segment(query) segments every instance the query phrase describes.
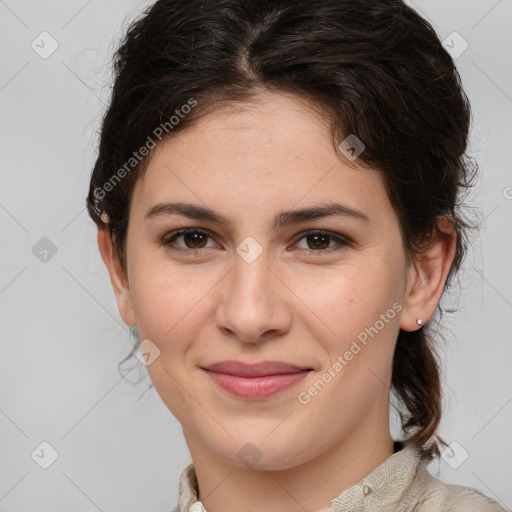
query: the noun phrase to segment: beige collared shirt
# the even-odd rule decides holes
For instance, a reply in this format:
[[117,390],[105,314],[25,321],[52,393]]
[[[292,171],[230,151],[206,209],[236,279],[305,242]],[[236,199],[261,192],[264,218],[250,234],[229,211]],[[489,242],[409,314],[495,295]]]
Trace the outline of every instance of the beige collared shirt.
[[[345,490],[330,502],[329,507],[323,512],[507,512],[496,501],[471,488],[446,484],[429,473],[426,468],[428,463],[413,445],[399,444],[402,448],[389,457],[358,483]],[[192,462],[183,471],[180,479],[178,504],[171,512],[208,512],[198,498],[198,483]]]

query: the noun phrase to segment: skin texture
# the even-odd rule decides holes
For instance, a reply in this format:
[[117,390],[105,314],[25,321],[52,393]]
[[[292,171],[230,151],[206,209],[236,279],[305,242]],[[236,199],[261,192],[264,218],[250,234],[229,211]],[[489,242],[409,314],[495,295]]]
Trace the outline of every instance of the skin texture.
[[[348,167],[346,158],[334,149],[326,122],[294,96],[265,92],[249,103],[220,108],[157,146],[144,176],[137,181],[131,203],[127,239],[127,275],[120,269],[107,231],[98,231],[98,244],[109,273],[123,321],[138,328],[141,340],[149,339],[161,352],[147,368],[152,382],[165,404],[180,422],[198,475],[200,498],[209,512],[322,510],[335,497],[362,478],[394,452],[388,419],[392,356],[399,330],[417,330],[416,318],[428,321],[438,304],[454,254],[455,237],[437,237],[428,252],[407,266],[396,216],[378,170]],[[231,396],[217,386],[200,367],[222,360],[256,361],[279,360],[314,369],[299,383],[265,400],[249,401]],[[401,308],[307,405],[299,402],[297,394],[308,390],[366,328],[374,325],[396,302]],[[370,221],[331,216],[272,230],[272,218],[282,210],[303,208],[325,202],[337,202],[362,211]],[[147,210],[159,202],[183,201],[211,208],[228,219],[230,226],[174,215],[143,219]],[[212,235],[198,240],[180,236],[171,245],[188,253],[179,253],[160,243],[165,236],[179,228],[198,228]],[[250,235],[264,251],[250,264],[237,253],[236,247]],[[352,241],[347,246],[328,238],[320,248],[302,232],[319,228]],[[250,442],[259,459],[254,466],[243,462],[237,455]],[[444,231],[451,234],[449,222],[443,223]]]

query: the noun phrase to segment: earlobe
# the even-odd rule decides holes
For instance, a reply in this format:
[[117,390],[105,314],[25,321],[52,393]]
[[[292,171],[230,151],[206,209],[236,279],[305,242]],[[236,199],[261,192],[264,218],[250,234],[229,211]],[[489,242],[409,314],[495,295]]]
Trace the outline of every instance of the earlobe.
[[[422,255],[417,257],[408,269],[408,276],[406,292],[402,302],[403,306],[400,324],[402,330],[411,332],[417,330],[427,323],[434,313],[443,293],[447,277],[455,256],[457,234],[450,221],[444,218],[437,221],[441,233],[434,231],[433,237],[430,246]],[[421,319],[421,325],[417,322]]]
[[115,296],[119,312],[124,322],[130,326],[136,326],[136,322],[131,297],[128,279],[123,269],[115,252],[110,233],[105,229],[98,228],[97,239],[99,251],[108,271]]

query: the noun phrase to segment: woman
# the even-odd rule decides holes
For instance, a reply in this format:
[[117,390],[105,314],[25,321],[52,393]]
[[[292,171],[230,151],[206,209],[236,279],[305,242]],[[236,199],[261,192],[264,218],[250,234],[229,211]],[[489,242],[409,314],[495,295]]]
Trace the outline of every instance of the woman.
[[[476,168],[465,154],[471,110],[452,60],[427,22],[399,0],[360,1],[159,0],[131,25],[116,55],[113,95],[102,125],[99,153],[90,184],[87,209],[98,228],[98,246],[109,272],[122,319],[139,332],[141,356],[159,396],[181,424],[193,462],[181,474],[177,512],[284,511],[502,511],[498,503],[473,489],[445,484],[428,473],[425,465],[440,453],[437,430],[441,417],[440,377],[430,326],[443,292],[463,261],[470,224],[460,215],[461,191],[472,185]],[[390,396],[398,397],[404,439],[393,439],[389,425]]]

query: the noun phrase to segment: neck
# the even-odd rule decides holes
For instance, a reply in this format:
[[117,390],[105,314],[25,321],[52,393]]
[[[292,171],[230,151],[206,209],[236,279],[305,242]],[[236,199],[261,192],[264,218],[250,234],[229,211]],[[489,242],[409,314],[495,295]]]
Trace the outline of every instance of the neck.
[[303,464],[284,470],[258,470],[256,466],[249,468],[242,468],[208,450],[191,435],[184,431],[185,438],[189,447],[196,472],[200,491],[199,498],[208,512],[238,512],[242,510],[274,512],[285,510],[292,512],[321,511],[328,508],[330,501],[347,489],[357,483],[394,453],[394,445],[388,428],[376,431],[374,424],[371,430],[362,426],[315,458]]

